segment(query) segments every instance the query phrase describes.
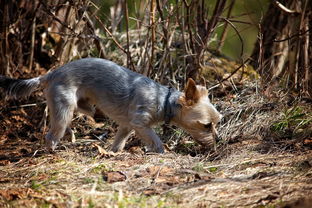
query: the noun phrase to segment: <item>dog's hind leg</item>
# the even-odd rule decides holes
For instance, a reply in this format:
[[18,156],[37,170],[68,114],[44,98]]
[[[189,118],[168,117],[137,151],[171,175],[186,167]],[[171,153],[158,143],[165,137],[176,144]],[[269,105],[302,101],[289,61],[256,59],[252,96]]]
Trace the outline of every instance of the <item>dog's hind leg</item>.
[[[48,133],[45,138],[46,146],[48,150],[53,151],[54,151],[61,138],[63,138],[64,134],[67,129],[67,132],[72,119],[74,110],[76,106],[75,100],[73,96],[71,96],[71,92],[63,92],[63,90],[60,94],[58,91],[53,91],[49,93],[48,92],[46,96],[50,114],[50,129]],[[72,133],[71,129],[69,133]]]
[[124,147],[126,142],[130,135],[132,130],[131,129],[127,127],[119,126],[118,129],[117,134],[116,134],[114,142],[113,142],[111,150],[114,152],[121,151]]

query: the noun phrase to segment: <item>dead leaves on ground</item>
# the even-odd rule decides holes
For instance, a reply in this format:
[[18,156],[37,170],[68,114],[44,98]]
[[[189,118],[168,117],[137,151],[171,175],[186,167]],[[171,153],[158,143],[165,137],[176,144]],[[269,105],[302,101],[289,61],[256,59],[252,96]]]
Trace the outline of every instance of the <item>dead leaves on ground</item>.
[[22,199],[26,198],[31,194],[33,193],[33,190],[29,188],[10,188],[8,189],[4,189],[0,190],[0,198],[2,198],[7,201],[15,200],[18,199]]
[[102,172],[104,181],[108,181],[106,182],[111,183],[122,181],[125,181],[127,178],[126,174],[120,171],[109,171],[105,172]]
[[103,158],[108,158],[112,157],[116,155],[117,154],[111,151],[107,151],[99,145],[95,143],[93,143],[92,146],[96,148],[98,151],[98,156],[96,157]]

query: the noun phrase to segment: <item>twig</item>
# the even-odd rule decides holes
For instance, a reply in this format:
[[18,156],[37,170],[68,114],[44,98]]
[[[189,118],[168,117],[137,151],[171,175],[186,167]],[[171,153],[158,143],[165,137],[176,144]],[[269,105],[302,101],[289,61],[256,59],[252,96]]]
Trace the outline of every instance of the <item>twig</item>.
[[299,14],[301,13],[294,10],[292,10],[288,8],[279,2],[275,0],[274,2],[273,0],[274,5],[278,6],[276,7],[278,8],[284,12],[290,14]]
[[151,54],[150,58],[149,67],[147,74],[147,76],[149,76],[153,68],[154,57],[155,43],[155,12],[155,0],[151,0],[150,13],[151,34]]
[[165,21],[164,16],[162,10],[162,8],[160,6],[160,2],[159,0],[155,0],[157,1],[157,8],[159,15],[161,19],[162,26],[164,35],[164,42],[167,46],[168,40],[168,31],[166,27],[165,26]]
[[[102,138],[94,134],[93,135],[94,137],[100,141],[105,144],[105,143]],[[106,135],[105,134],[105,136],[106,136]]]
[[87,19],[87,24],[93,33],[95,45],[96,45],[100,53],[100,57],[105,58],[106,55],[104,47],[101,41],[100,42],[101,38],[100,38],[95,34],[95,30],[96,30],[92,21],[88,14],[89,13],[85,13],[86,21]]
[[[277,40],[276,39],[272,41],[275,42],[280,42],[287,41],[295,37],[302,36],[311,31],[311,29],[307,29],[309,30],[306,30],[300,33],[297,33],[288,37],[288,38]],[[270,42],[268,43],[266,43],[266,45],[269,44],[273,44]]]
[[111,37],[113,41],[117,46],[120,50],[122,50],[126,55],[127,53],[126,49],[124,49],[118,42],[112,34],[106,27],[102,21],[95,15],[94,17],[96,18],[96,19],[101,25],[107,34]]
[[[220,50],[223,46],[223,44],[227,35],[228,29],[228,24],[230,23],[226,22],[224,26],[222,34],[220,40],[217,50],[220,51]],[[228,20],[230,16],[233,8],[234,6],[235,0],[231,0],[233,1],[230,4],[229,9],[227,15],[226,19],[227,18]]]
[[31,43],[30,55],[29,62],[29,70],[31,70],[33,66],[34,50],[35,44],[35,40],[36,24],[36,18],[35,16],[32,22],[32,28]]
[[222,17],[220,18],[227,22],[231,27],[232,25],[232,27],[235,31],[239,38],[241,42],[241,50],[240,57],[242,58],[244,50],[244,43],[242,38],[239,32],[235,26],[231,21],[226,18],[222,18]]
[[68,29],[72,32],[74,32],[74,30],[70,27],[62,22],[65,22],[63,21],[62,21],[51,12],[49,8],[47,8],[47,6],[44,2],[43,0],[40,0],[40,4],[44,5],[43,6],[44,11],[49,15],[53,17],[54,21],[55,20],[64,27]]
[[163,167],[164,166],[160,166],[157,171],[153,179],[153,182],[151,183],[156,183],[156,181],[158,178]]
[[219,83],[213,86],[208,89],[209,90],[213,89],[217,87],[223,82],[227,80],[233,76],[237,71],[250,61],[250,58],[247,59],[238,67],[228,76],[220,81],[219,82]]
[[130,47],[129,30],[129,21],[128,6],[127,1],[128,0],[124,1],[124,9],[126,20],[126,29],[127,45],[127,49],[126,47],[127,55],[127,66],[128,68],[132,68],[132,70],[135,70],[134,65],[132,61],[132,60],[129,47]]
[[34,103],[21,105],[17,106],[13,106],[9,108],[11,109],[18,108],[28,107],[32,107],[37,106],[40,104],[45,104],[46,102],[47,101],[42,101],[44,102]]

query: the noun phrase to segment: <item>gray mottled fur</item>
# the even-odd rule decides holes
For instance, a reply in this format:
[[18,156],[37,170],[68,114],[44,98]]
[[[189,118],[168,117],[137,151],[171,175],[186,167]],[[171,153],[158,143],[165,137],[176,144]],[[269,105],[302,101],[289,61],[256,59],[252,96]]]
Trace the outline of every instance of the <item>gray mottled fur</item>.
[[[162,142],[152,129],[151,126],[156,123],[164,120],[165,114],[164,108],[166,97],[169,89],[140,74],[131,71],[110,61],[97,58],[86,58],[71,62],[43,76],[26,80],[22,80],[0,77],[0,86],[6,90],[8,96],[15,98],[27,96],[40,86],[44,88],[44,92],[50,112],[50,129],[46,137],[46,144],[49,149],[54,150],[59,142],[66,132],[72,134],[69,125],[73,116],[73,112],[77,110],[89,115],[94,115],[96,108],[119,124],[119,128],[112,146],[112,151],[118,151],[123,149],[124,145],[132,130],[150,146],[155,152],[163,152]],[[178,115],[179,107],[177,101],[182,93],[176,90],[172,90],[169,100],[169,105],[174,115]],[[178,120],[173,118],[173,121]]]

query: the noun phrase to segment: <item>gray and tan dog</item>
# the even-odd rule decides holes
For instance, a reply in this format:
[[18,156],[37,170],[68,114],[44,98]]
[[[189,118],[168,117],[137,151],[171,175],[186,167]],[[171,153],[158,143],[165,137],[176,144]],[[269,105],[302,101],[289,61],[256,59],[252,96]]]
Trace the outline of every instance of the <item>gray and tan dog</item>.
[[209,101],[208,95],[208,91],[205,87],[197,85],[192,79],[189,79],[183,93],[174,89],[161,85],[142,75],[129,70],[110,61],[97,58],[86,58],[71,62],[57,69],[42,76],[25,80],[8,78],[4,76],[0,76],[0,86],[5,90],[7,97],[16,99],[22,97],[28,96],[35,90],[41,86],[44,90],[44,95],[47,101],[50,113],[50,129],[46,137],[46,145],[48,149],[53,151],[65,133],[73,134],[69,127],[75,110],[91,116],[93,116],[97,109],[115,121],[119,124],[118,131],[112,146],[112,151],[119,151],[123,149],[130,134],[133,130],[152,150],[160,153],[164,152],[163,146],[161,141],[152,128],[153,124],[163,121],[174,124],[183,128],[192,135],[195,140],[204,145],[206,145],[210,142],[212,137],[217,135],[215,127],[220,120],[222,116]]

